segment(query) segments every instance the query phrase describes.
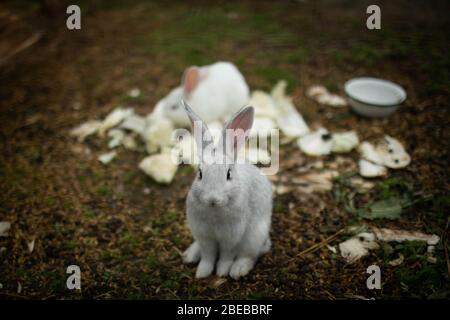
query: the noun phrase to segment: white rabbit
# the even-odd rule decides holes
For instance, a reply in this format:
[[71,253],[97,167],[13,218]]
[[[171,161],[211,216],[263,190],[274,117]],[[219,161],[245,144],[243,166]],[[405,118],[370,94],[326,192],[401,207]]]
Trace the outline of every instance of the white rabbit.
[[[260,255],[269,251],[271,244],[269,233],[271,224],[272,204],[272,187],[267,177],[263,175],[257,167],[247,163],[237,163],[232,160],[238,151],[246,142],[253,122],[254,111],[253,107],[246,107],[235,114],[225,127],[218,145],[215,147],[207,126],[185,102],[184,107],[190,119],[193,128],[198,154],[200,159],[199,169],[187,198],[187,220],[195,241],[191,245],[183,254],[183,262],[190,263],[199,262],[196,273],[196,278],[203,278],[208,276],[213,272],[217,258],[216,275],[221,276],[229,275],[235,279],[244,276],[251,270]],[[201,130],[196,129],[201,125]]]
[[158,102],[155,108],[162,108],[165,117],[169,119],[178,127],[188,127],[190,123],[183,108],[179,103],[182,99],[192,105],[196,113],[207,123],[214,121],[221,121],[222,123],[242,107],[248,103],[249,99],[249,88],[243,76],[239,71],[236,66],[228,62],[218,62],[211,65],[200,67],[192,66],[185,70],[182,79],[182,84],[178,87],[174,89],[165,97]]

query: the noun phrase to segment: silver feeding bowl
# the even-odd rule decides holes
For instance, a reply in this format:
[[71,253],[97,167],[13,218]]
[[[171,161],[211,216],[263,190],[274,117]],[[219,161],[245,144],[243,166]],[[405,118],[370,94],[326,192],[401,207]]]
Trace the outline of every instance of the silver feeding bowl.
[[365,77],[351,79],[344,84],[344,89],[352,109],[357,113],[363,116],[370,117],[385,117],[393,113],[405,101],[407,96],[405,91],[401,86],[389,81],[375,78]]

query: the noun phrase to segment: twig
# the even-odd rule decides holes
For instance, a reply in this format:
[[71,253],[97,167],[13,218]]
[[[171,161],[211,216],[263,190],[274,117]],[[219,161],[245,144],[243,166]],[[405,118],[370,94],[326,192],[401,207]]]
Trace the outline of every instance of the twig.
[[10,58],[31,46],[40,40],[44,33],[45,32],[39,31],[34,34],[30,37],[28,38],[4,57],[0,59],[0,66],[1,66],[7,62]]
[[298,258],[309,253],[311,253],[319,249],[325,245],[329,243],[335,239],[347,229],[345,227],[334,234],[322,241],[304,250],[296,255],[295,258]]

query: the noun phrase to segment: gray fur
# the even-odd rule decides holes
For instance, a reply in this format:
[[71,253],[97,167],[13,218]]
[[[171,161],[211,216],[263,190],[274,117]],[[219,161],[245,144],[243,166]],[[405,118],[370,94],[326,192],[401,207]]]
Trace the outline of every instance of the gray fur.
[[[188,263],[194,263],[200,260],[196,274],[197,279],[209,276],[216,265],[216,275],[221,276],[229,275],[235,279],[244,276],[251,270],[260,255],[269,251],[271,243],[269,237],[272,209],[272,187],[267,177],[263,175],[258,168],[250,164],[220,164],[214,163],[200,163],[202,178],[197,174],[187,198],[187,220],[195,241],[183,254],[183,262]],[[246,108],[239,112],[247,111],[244,116],[253,117],[253,111]],[[231,174],[231,180],[226,179],[228,170]],[[188,115],[192,115],[192,110],[189,110]]]

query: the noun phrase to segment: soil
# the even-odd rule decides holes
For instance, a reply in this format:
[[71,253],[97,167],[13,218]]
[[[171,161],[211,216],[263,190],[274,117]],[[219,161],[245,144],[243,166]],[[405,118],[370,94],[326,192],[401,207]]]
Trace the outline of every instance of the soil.
[[[0,147],[0,221],[12,222],[8,237],[0,237],[0,297],[4,299],[112,299],[200,299],[331,299],[448,298],[450,293],[448,252],[449,172],[449,17],[449,1],[381,1],[382,30],[368,30],[365,25],[367,1],[331,1],[219,2],[211,7],[200,1],[189,4],[179,1],[155,3],[131,1],[126,4],[115,1],[81,2],[82,30],[66,29],[64,2],[47,2],[50,9],[41,8],[35,1],[11,1],[0,5]],[[218,60],[233,61],[245,75],[251,88],[268,90],[280,79],[286,79],[295,105],[312,127],[324,126],[332,131],[356,130],[361,140],[373,141],[387,134],[400,139],[413,160],[405,169],[390,170],[388,177],[373,180],[375,189],[357,196],[336,181],[332,191],[310,193],[298,190],[275,196],[274,203],[271,252],[261,257],[250,275],[237,281],[213,277],[203,280],[195,279],[195,266],[182,265],[180,254],[193,241],[185,221],[185,198],[195,173],[188,165],[180,168],[173,183],[167,186],[156,184],[137,168],[144,153],[119,149],[117,158],[105,167],[96,158],[107,150],[106,140],[95,136],[80,144],[69,135],[70,129],[90,119],[102,119],[118,105],[131,105],[142,115],[151,112],[157,101],[179,83],[182,72],[189,65],[212,63]],[[368,75],[388,79],[403,85],[409,97],[396,113],[384,119],[366,119],[353,114],[349,109],[322,106],[305,96],[306,89],[313,84],[325,84],[329,90],[343,95],[343,82],[353,77]],[[435,251],[435,264],[426,259],[426,245],[416,243],[385,246],[350,265],[326,246],[305,255],[298,254],[346,227],[362,224],[434,233],[442,238]],[[416,200],[397,220],[363,220],[342,203],[339,192],[351,192],[360,208],[375,199],[406,193]],[[279,176],[294,177],[299,169],[320,160],[302,155],[295,143],[282,146]],[[66,268],[73,264],[81,267],[83,289],[71,291],[66,288]],[[368,290],[366,268],[374,263],[382,269],[382,290]],[[348,162],[341,171],[354,172],[358,153],[343,156]],[[39,32],[43,33],[37,42],[11,55],[23,42]],[[339,156],[322,157],[325,167],[333,167]],[[388,264],[401,253],[406,257],[400,267]],[[126,95],[134,87],[143,91],[138,99]],[[349,235],[341,234],[328,244],[335,247]],[[34,241],[32,253],[27,245]]]

